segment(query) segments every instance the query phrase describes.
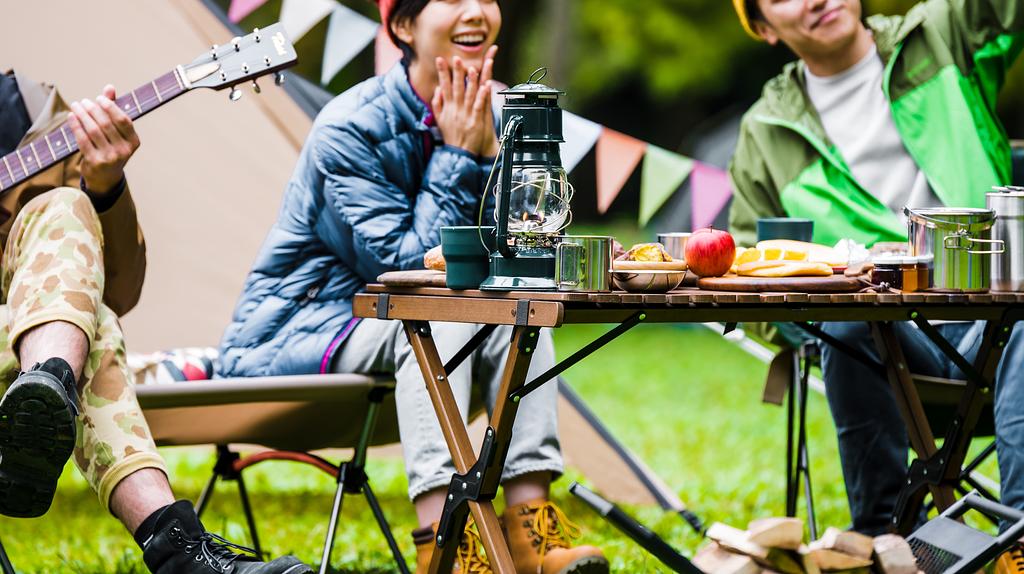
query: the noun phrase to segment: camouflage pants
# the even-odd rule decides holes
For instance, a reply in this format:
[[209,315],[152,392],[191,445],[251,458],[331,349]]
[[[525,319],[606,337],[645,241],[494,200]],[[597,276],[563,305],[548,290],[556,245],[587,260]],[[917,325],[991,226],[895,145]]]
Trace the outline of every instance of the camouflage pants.
[[116,315],[102,301],[104,270],[102,255],[102,229],[98,216],[89,199],[79,189],[58,188],[33,199],[18,214],[3,252],[0,267],[3,303],[0,307],[0,389],[5,390],[19,374],[19,361],[14,351],[19,337],[32,328],[53,321],[63,321],[76,325],[87,335],[90,348],[78,389],[81,408],[74,461],[107,509],[113,488],[131,473],[144,468],[155,468],[167,473],[137,401],[126,364],[124,338]]

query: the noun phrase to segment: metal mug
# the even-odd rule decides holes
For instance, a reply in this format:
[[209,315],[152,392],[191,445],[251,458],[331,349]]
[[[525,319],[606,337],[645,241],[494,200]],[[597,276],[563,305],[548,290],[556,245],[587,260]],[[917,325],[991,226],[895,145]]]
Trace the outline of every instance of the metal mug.
[[996,212],[996,221],[992,232],[993,239],[1004,241],[1006,253],[992,263],[992,288],[997,291],[1018,292],[1024,291],[1024,187],[996,187],[993,192],[987,194],[987,207]]
[[688,241],[692,234],[684,232],[675,232],[673,233],[658,233],[657,238],[658,242],[662,244],[665,248],[666,252],[676,260],[685,261],[685,248]]
[[1001,255],[1005,251],[1003,241],[991,239],[992,228],[995,223],[995,212],[988,209],[960,208],[939,208],[913,209],[905,207],[904,212],[907,217],[911,255],[920,256],[933,256],[932,289],[949,292],[984,292],[989,291],[992,255]]
[[556,249],[555,282],[559,291],[606,292],[611,290],[612,237],[606,236],[560,236]]

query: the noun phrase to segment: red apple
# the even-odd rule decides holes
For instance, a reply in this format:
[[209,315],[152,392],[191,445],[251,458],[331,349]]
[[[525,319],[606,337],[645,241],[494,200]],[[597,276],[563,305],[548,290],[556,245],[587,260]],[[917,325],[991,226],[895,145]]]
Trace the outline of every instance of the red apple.
[[725,275],[732,267],[735,257],[735,243],[733,238],[728,232],[711,228],[705,228],[694,231],[686,243],[684,254],[689,269],[695,274],[701,277],[717,277]]

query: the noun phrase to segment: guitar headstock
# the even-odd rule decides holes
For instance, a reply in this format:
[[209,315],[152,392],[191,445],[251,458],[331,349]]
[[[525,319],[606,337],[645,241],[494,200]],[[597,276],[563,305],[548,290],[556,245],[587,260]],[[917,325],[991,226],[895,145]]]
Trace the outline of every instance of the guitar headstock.
[[[233,87],[244,82],[252,80],[256,91],[259,91],[254,79],[267,74],[274,73],[297,63],[297,53],[285,34],[283,25],[277,23],[265,28],[255,30],[246,36],[233,38],[228,44],[220,46],[214,45],[210,51],[198,57],[191,63],[180,68],[179,72],[189,88],[209,88],[217,90],[232,88],[231,100],[235,100],[241,93]],[[284,80],[279,74],[276,79],[279,84]]]

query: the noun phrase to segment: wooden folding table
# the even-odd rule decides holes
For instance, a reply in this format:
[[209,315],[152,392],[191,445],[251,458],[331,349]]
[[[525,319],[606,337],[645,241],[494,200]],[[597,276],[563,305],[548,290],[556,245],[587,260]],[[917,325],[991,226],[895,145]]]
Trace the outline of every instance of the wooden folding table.
[[[438,287],[400,287],[369,284],[367,292],[356,296],[353,307],[357,317],[401,320],[418,361],[456,469],[439,527],[430,573],[450,572],[469,512],[473,514],[493,570],[503,574],[515,571],[492,504],[503,468],[520,399],[631,328],[641,323],[764,322],[791,322],[871,367],[885,370],[906,423],[911,444],[917,454],[893,517],[894,528],[905,533],[912,527],[928,490],[940,510],[952,506],[963,463],[987,394],[992,390],[997,365],[1016,321],[1022,317],[1024,294],[876,294],[732,293],[685,289],[663,294],[454,291]],[[892,323],[912,320],[966,376],[958,409],[941,448],[937,446]],[[449,374],[483,343],[498,324],[514,327],[498,399],[480,453],[474,452],[447,379]],[[610,330],[530,382],[526,377],[540,329],[591,323],[615,324]],[[974,364],[969,362],[929,324],[930,320],[987,321],[983,341]],[[816,324],[837,321],[869,322],[882,364],[828,337]],[[430,321],[473,323],[485,326],[446,364],[439,356],[431,336]]]

